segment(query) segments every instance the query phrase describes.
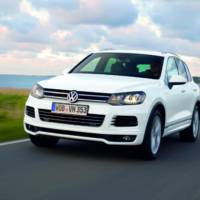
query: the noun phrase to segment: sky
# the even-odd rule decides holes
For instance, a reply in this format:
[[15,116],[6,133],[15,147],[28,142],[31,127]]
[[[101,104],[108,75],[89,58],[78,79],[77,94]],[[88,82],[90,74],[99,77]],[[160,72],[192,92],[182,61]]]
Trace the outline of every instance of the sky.
[[189,66],[193,75],[200,75],[200,0],[194,0],[191,1],[185,0],[102,0],[8,0],[4,1],[0,1],[0,74],[17,74],[50,75],[59,74],[67,67],[73,66],[91,52],[107,49],[134,49],[160,51],[164,52],[167,51],[179,54],[182,58]]

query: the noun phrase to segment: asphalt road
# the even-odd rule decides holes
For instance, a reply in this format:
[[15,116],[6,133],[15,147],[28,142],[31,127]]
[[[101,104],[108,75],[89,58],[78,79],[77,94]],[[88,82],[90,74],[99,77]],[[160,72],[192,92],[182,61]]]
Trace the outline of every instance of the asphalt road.
[[159,159],[155,161],[145,161],[140,159],[138,150],[130,147],[111,147],[99,144],[81,142],[67,141],[62,140],[55,149],[51,149],[39,148],[35,147],[29,142],[15,144],[4,146],[0,146],[0,200],[50,200],[54,199],[59,200],[72,200],[76,199],[85,200],[121,199],[152,200],[200,200],[200,141],[194,144],[181,142],[177,136],[164,139]]

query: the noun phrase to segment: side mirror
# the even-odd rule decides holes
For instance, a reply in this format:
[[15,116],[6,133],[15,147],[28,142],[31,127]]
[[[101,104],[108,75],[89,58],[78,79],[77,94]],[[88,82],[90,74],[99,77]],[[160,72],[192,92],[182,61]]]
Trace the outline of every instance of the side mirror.
[[69,73],[73,67],[67,67],[67,68],[63,70],[62,74],[64,75]]
[[187,81],[183,76],[179,75],[173,75],[170,79],[168,83],[171,88],[173,85],[181,85],[186,83]]

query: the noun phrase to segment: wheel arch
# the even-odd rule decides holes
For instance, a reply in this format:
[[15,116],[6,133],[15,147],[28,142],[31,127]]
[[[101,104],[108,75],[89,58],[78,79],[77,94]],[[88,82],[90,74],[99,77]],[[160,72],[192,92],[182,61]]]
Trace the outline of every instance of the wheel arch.
[[153,107],[151,111],[150,117],[152,114],[153,113],[157,110],[161,113],[162,117],[162,123],[163,133],[164,131],[164,130],[166,122],[166,110],[164,105],[162,104],[164,103],[158,102],[157,102]]
[[200,100],[198,100],[195,105],[199,106],[198,107],[199,113],[200,115]]

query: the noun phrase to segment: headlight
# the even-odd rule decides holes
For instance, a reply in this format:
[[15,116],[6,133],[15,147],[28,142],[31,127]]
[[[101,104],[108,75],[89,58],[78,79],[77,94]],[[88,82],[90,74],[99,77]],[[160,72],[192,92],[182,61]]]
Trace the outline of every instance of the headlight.
[[110,98],[108,102],[109,104],[114,105],[135,105],[143,103],[145,99],[146,95],[144,92],[130,92],[126,93],[123,93],[113,94]]
[[43,96],[43,89],[39,84],[35,84],[37,85],[34,85],[31,91],[31,95],[36,98],[42,98]]

